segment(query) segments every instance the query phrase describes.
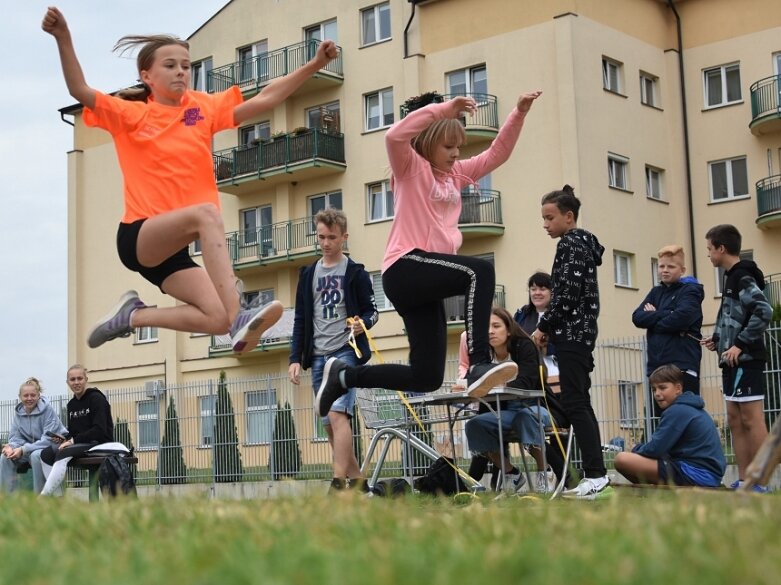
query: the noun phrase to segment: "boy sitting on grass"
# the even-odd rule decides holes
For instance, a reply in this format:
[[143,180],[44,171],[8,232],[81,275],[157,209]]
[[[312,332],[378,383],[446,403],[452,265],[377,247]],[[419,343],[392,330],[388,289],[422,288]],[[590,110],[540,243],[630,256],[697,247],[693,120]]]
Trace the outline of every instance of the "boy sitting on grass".
[[718,432],[713,420],[705,410],[703,398],[690,392],[683,392],[683,373],[677,366],[669,364],[661,366],[652,372],[649,380],[653,390],[655,401],[662,410],[661,420],[650,441],[636,445],[630,453],[619,453],[615,459],[615,469],[633,483],[665,484],[683,486],[719,487],[727,467]]

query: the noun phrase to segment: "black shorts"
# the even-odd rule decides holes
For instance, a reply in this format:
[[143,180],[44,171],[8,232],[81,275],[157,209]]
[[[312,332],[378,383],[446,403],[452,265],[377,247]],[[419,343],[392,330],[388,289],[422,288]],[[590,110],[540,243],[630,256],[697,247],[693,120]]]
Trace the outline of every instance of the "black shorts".
[[141,228],[146,219],[141,219],[129,224],[120,222],[117,233],[117,249],[119,257],[124,266],[132,271],[137,272],[147,280],[158,287],[163,292],[161,285],[168,276],[185,269],[200,267],[191,259],[188,247],[183,248],[155,267],[142,266],[138,260],[136,251],[138,235]]
[[722,374],[723,392],[726,400],[736,402],[746,402],[764,399],[765,391],[765,377],[763,368],[745,367],[740,365],[737,367],[723,367]]

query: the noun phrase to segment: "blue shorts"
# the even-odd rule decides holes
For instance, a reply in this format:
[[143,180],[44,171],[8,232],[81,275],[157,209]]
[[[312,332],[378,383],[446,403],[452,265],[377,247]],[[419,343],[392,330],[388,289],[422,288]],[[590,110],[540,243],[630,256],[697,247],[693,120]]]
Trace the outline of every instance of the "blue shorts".
[[[322,381],[322,377],[325,363],[330,357],[335,357],[351,366],[358,365],[358,359],[353,349],[349,346],[345,346],[336,351],[326,355],[320,356],[313,356],[312,361],[312,382],[314,393],[316,394]],[[350,388],[347,392],[336,400],[331,407],[330,411],[345,413],[349,418],[353,415],[356,398],[356,393],[354,388]],[[323,425],[331,425],[327,415],[321,418]]]
[[741,402],[747,402],[764,399],[765,391],[765,377],[763,368],[746,368],[739,366],[737,367],[725,367],[722,371],[722,379],[724,396],[726,401]]
[[694,466],[684,461],[680,461],[667,459],[658,459],[658,473],[660,482],[667,484],[672,484],[678,486],[691,486],[710,487],[714,488],[719,486],[721,482],[721,478],[714,476],[711,472]]

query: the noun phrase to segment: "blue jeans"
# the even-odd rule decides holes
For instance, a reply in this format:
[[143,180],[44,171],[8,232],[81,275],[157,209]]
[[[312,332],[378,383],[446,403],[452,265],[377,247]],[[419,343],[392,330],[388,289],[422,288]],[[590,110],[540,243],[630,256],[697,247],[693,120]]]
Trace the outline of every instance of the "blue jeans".
[[[347,346],[324,356],[313,356],[312,361],[312,381],[314,393],[316,394],[321,384],[325,362],[332,357],[338,358],[348,365],[353,366],[357,365],[358,359],[354,351],[351,347]],[[355,388],[349,388],[347,392],[335,401],[331,407],[330,411],[345,413],[350,418],[353,414],[356,397]],[[323,425],[331,425],[327,415],[321,418]]]
[[[16,490],[17,480],[16,463],[6,458],[4,455],[0,455],[0,490],[10,493]],[[41,466],[41,450],[37,450],[20,458],[19,463],[29,462],[33,476],[33,490],[35,494],[39,494],[43,487],[45,480]]]
[[[515,435],[514,440],[518,440],[522,445],[530,445],[541,446],[543,441],[540,431],[539,420],[541,416],[543,427],[550,425],[550,417],[547,410],[536,405],[530,406],[518,404],[506,403],[501,410],[502,435],[505,441],[512,430]],[[477,415],[468,421],[465,428],[469,449],[474,453],[496,452],[500,450],[499,441],[499,429],[496,415],[492,411]]]

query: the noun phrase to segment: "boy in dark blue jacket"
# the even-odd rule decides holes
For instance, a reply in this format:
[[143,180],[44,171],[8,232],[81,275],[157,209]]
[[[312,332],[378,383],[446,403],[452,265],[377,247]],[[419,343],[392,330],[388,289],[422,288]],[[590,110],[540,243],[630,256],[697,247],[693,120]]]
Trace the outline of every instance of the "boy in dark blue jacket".
[[634,483],[668,484],[682,486],[716,487],[720,485],[726,469],[726,463],[717,428],[712,418],[705,412],[702,397],[683,391],[683,373],[677,366],[670,364],[657,368],[650,376],[655,401],[663,411],[660,422],[650,441],[636,445],[630,453],[618,453],[614,463],[617,471]]
[[[364,364],[372,354],[360,318],[367,329],[377,323],[378,317],[371,280],[364,267],[343,254],[343,247],[348,237],[346,216],[343,211],[329,208],[317,213],[315,219],[318,242],[323,255],[320,260],[301,270],[296,296],[295,314],[289,361],[289,380],[296,385],[300,384],[300,370],[312,368],[312,382],[315,393],[321,384],[325,362],[333,356],[350,365]],[[353,450],[351,420],[355,402],[355,389],[350,390],[335,401],[322,421],[332,448],[334,473],[331,486],[333,490],[343,489],[350,480],[352,487],[366,488]],[[360,355],[349,345],[353,338]],[[349,325],[347,318],[354,319]]]

